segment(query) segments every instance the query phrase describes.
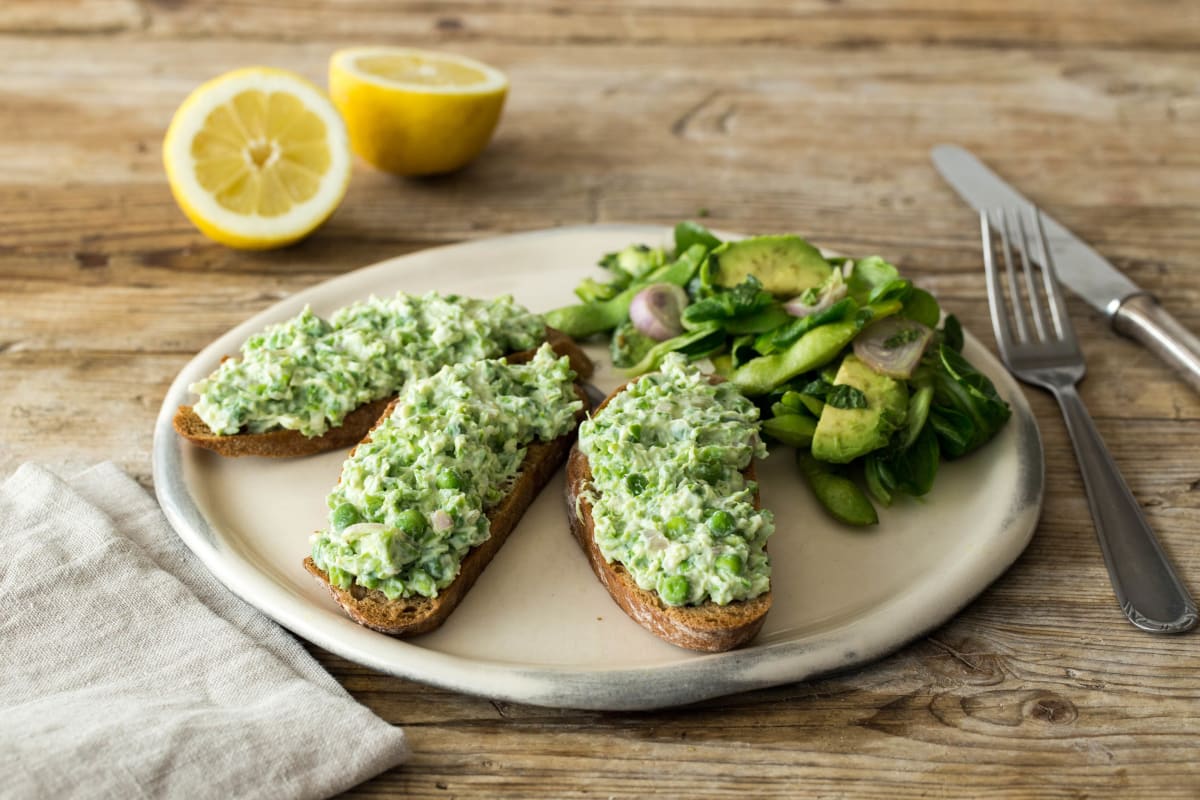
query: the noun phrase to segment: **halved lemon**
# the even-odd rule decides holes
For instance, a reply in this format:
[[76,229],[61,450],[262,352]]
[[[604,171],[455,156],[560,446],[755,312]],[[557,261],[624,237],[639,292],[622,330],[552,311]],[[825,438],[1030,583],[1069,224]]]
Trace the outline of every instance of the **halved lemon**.
[[346,192],[352,165],[345,125],[329,99],[319,88],[292,72],[271,68],[255,67],[231,71],[196,88],[176,111],[164,139],[163,156],[169,185],[181,209],[202,232],[222,244],[245,249],[266,249],[286,245],[307,235],[332,214]]
[[508,90],[508,80],[502,72],[483,63],[458,55],[406,48],[364,47],[336,51],[330,59],[329,84],[331,98],[346,120],[352,149],[376,168],[402,175],[426,175],[454,171],[475,158],[486,146],[498,122]]

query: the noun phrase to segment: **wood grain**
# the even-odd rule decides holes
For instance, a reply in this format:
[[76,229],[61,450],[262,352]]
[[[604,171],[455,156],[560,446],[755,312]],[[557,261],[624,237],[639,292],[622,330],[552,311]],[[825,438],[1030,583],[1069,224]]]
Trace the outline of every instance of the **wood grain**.
[[[928,147],[948,140],[970,147],[1162,301],[1187,327],[1200,332],[1200,6],[1189,0],[1010,0],[762,0],[720,5],[699,0],[432,2],[189,0],[11,0],[0,5],[0,293],[0,474],[31,458],[68,467],[110,458],[149,487],[152,422],[171,378],[198,349],[246,317],[301,289],[377,260],[439,244],[555,225],[616,221],[669,223],[701,213],[715,227],[748,232],[795,231],[845,253],[881,252],[924,285],[991,346],[974,219],[928,164]],[[413,761],[356,789],[355,796],[530,798],[632,797],[1195,797],[1200,791],[1200,639],[1147,636],[1124,623],[1107,582],[1072,453],[1052,399],[1029,388],[1048,457],[1046,505],[1034,542],[1011,570],[950,624],[886,659],[857,671],[668,711],[613,714],[532,708],[450,693],[383,676],[312,647],[312,651],[355,697],[410,732]],[[159,144],[172,111],[199,81],[251,61],[293,69],[321,83],[332,49],[373,42],[439,47],[478,56],[507,70],[514,86],[498,135],[481,159],[457,175],[402,181],[358,166],[342,209],[311,239],[282,251],[249,255],[225,249],[200,237],[175,208],[161,172]],[[1069,303],[1090,367],[1081,392],[1148,517],[1194,592],[1200,589],[1200,396],[1075,299]]]

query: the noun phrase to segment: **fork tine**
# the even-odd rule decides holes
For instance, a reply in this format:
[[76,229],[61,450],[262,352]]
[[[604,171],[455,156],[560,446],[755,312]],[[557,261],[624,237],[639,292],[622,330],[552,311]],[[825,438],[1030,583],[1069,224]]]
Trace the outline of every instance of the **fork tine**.
[[1025,283],[1035,328],[1041,341],[1049,340],[1040,298],[1034,276],[1035,265],[1032,257],[1029,239],[1023,215],[1019,207],[1013,210],[1016,219],[1019,236],[1019,250],[1023,267]]
[[994,333],[1002,355],[1007,358],[1006,354],[1013,343],[1012,332],[1005,303],[1002,285],[995,262],[991,221],[987,211],[980,211],[980,217],[982,244],[988,298],[990,307]]
[[1019,342],[1028,342],[1030,337],[1022,307],[1022,302],[1017,281],[1008,226],[1007,214],[1004,208],[997,210],[1000,225],[999,229],[1009,288],[1012,301],[1011,313],[1016,324]]
[[1046,288],[1048,304],[1057,334],[1059,339],[1074,339],[1074,331],[1067,313],[1063,296],[1049,249],[1040,209],[1035,208],[1034,213],[1036,225],[1034,231],[1037,245],[1039,249],[1038,253],[1042,267],[1043,281]]

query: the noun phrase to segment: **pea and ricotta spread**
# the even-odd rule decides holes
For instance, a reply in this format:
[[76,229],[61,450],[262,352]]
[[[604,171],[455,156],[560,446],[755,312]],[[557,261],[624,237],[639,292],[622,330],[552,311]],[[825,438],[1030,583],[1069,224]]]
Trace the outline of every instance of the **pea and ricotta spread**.
[[498,359],[448,365],[431,377],[413,381],[402,390],[393,413],[373,430],[369,442],[361,443],[344,465],[340,481],[328,497],[329,527],[312,538],[312,558],[336,587],[349,588],[352,582],[381,591],[390,599],[419,595],[431,598],[453,581],[468,550],[490,537],[488,510],[506,494],[518,476],[529,443],[535,439],[549,441],[570,432],[581,403],[573,389],[574,374],[566,357],[561,358],[545,343],[528,364],[509,365]]
[[741,474],[753,457],[766,457],[766,448],[758,434],[758,409],[730,383],[713,384],[680,354],[674,352],[665,359],[660,372],[639,378],[580,427],[579,446],[588,459],[594,480],[584,496],[593,504],[594,538],[606,561],[622,563],[641,589],[655,591],[669,605],[699,604],[709,600],[718,604],[756,597],[769,589],[770,564],[764,546],[774,527],[771,512],[753,507],[754,484]]
[[430,376],[444,365],[490,358],[533,347],[544,339],[544,321],[506,297],[488,301],[431,293],[419,297],[398,293],[393,298],[371,298],[337,310],[328,321],[314,315],[308,307],[291,319],[268,328],[243,344],[240,358],[228,359],[210,376],[188,387],[200,397],[193,410],[218,435],[290,429],[312,438],[340,425],[348,413],[361,405],[392,395],[411,379]]

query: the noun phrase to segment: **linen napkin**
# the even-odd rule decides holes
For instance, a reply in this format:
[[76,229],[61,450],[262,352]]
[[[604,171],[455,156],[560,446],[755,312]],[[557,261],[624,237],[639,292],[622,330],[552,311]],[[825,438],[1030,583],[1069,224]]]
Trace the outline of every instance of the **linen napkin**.
[[21,797],[324,797],[349,788],[403,761],[408,753],[405,735],[358,703],[285,631],[224,588],[177,539],[153,499],[112,463],[92,467],[66,482],[40,466],[25,464],[0,486],[0,775],[0,794]]

